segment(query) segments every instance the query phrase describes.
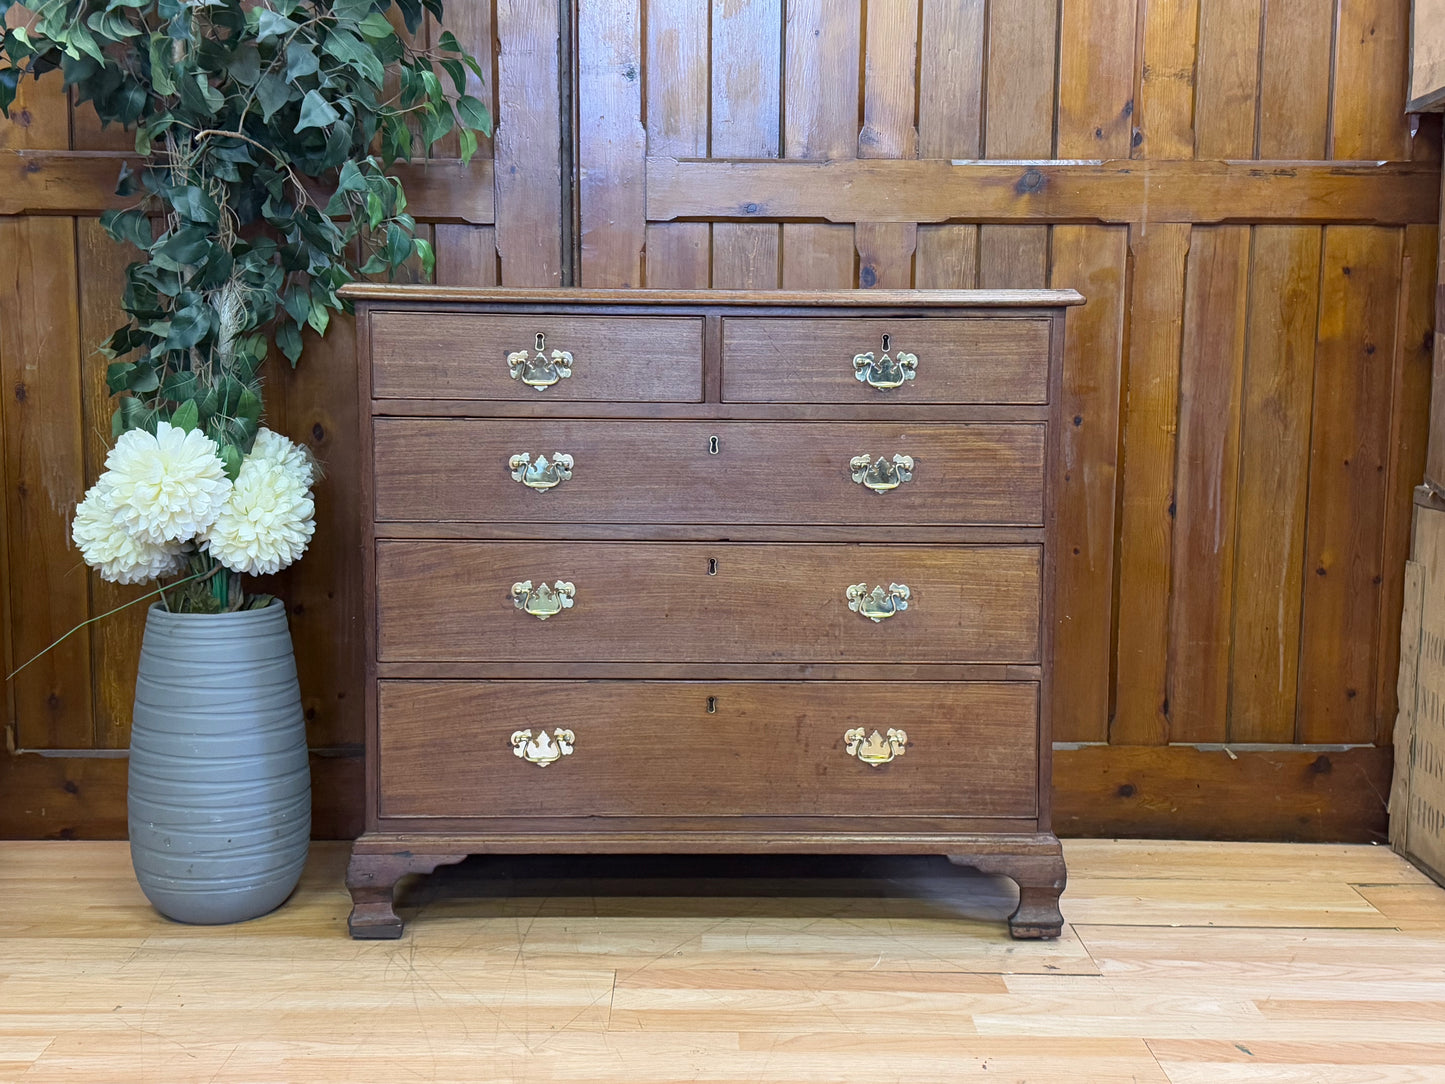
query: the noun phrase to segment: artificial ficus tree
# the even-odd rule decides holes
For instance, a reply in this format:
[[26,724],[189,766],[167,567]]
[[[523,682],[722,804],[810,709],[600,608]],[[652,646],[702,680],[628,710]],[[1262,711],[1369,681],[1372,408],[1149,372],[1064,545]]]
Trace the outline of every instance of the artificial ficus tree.
[[[484,69],[447,31],[432,50],[411,43],[427,12],[442,20],[442,0],[45,0],[24,7],[0,0],[0,108],[7,116],[21,79],[56,70],[103,122],[132,128],[141,169],[122,168],[116,192],[137,198],[134,207],[105,213],[101,222],[111,237],[139,248],[142,257],[128,267],[121,306],[128,319],[100,349],[109,360],[107,382],[116,399],[112,436],[165,423],[210,437],[232,482],[257,437],[264,411],[260,369],[272,343],[295,365],[301,354],[305,326],[324,334],[332,314],[347,308],[337,290],[357,277],[392,273],[414,257],[429,275],[435,258],[427,242],[415,236],[402,185],[385,171],[397,160],[425,153],[453,130],[467,162],[492,124],[486,105],[471,92]],[[206,591],[225,609],[240,592],[224,569]],[[199,593],[193,604],[210,608]]]

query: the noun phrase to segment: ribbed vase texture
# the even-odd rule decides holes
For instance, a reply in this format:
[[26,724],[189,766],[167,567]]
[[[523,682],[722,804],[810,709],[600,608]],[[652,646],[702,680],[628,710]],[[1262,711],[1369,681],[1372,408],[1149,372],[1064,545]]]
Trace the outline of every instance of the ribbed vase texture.
[[280,905],[296,887],[306,858],[310,831],[310,778],[303,714],[285,607],[279,601],[264,609],[224,614],[176,614],[153,605],[148,614],[138,672],[130,749],[128,805],[131,853],[138,883],[157,910],[174,920],[196,924],[230,923],[263,915]]

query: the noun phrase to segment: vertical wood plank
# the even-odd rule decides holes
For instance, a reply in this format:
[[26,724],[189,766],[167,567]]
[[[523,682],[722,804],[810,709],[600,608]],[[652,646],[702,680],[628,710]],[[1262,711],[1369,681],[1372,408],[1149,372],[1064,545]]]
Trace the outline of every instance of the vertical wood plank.
[[1268,0],[1265,11],[1260,78],[1258,156],[1263,159],[1303,159],[1318,160],[1327,157],[1335,0]]
[[917,153],[917,131],[915,117],[917,75],[919,0],[892,0],[867,5],[865,76],[863,99],[863,125],[858,138],[858,158],[914,158]]
[[[6,587],[12,624],[11,643],[15,666],[24,663],[89,615],[88,575],[79,553],[70,540],[70,519],[85,487],[75,235],[73,218],[0,218],[0,372],[3,376],[5,503],[8,542]],[[12,680],[18,746],[35,748],[87,748],[94,742],[89,630],[82,630],[44,654]]]
[[[784,85],[784,152],[787,157],[830,160],[855,157],[858,137],[859,60],[861,6],[859,0],[798,0],[787,4]],[[856,285],[856,257],[852,226],[827,223],[784,223],[782,227],[782,285],[789,289],[847,289]]]
[[[919,151],[914,107],[918,88],[917,76],[919,0],[897,0],[889,4],[871,4],[866,7],[865,80],[863,90],[864,123],[858,138],[859,158],[913,158]],[[913,224],[860,222],[855,225],[855,243],[858,253],[858,287],[905,288],[912,287],[916,228]]]
[[862,288],[907,289],[912,287],[912,258],[916,243],[916,227],[911,223],[858,223],[855,227],[855,241],[858,253],[858,284]]
[[1122,432],[1122,469],[1119,531],[1118,636],[1115,714],[1109,739],[1116,744],[1162,744],[1169,739],[1167,661],[1179,375],[1186,258],[1191,228],[1184,224],[1153,224],[1144,229],[1131,228],[1130,239],[1134,263]]
[[[645,61],[647,143],[649,155],[700,158],[708,155],[709,67],[709,0],[670,0],[664,3],[649,2],[646,13],[647,50]],[[644,268],[647,285],[657,288],[706,288],[710,285],[711,235],[708,223],[650,223],[645,232]]]
[[[1058,4],[1050,0],[997,0],[989,6],[986,153],[988,158],[1045,159],[1052,157],[1054,126],[1052,85],[1057,62]],[[1044,284],[1048,275],[1049,241],[1048,226],[980,226],[978,248],[980,288],[1035,288]]]
[[1250,286],[1248,350],[1243,391],[1233,609],[1229,741],[1287,743],[1294,739],[1311,417],[1314,377],[1314,347],[1318,318],[1321,235],[1320,227],[1255,226]]
[[[96,350],[126,318],[118,306],[125,284],[125,267],[140,254],[129,246],[115,243],[100,226],[98,219],[81,219],[76,221],[79,283],[79,337],[84,468],[83,481],[88,487],[104,468],[104,460],[111,446],[111,416],[115,405],[105,379],[107,360]],[[134,696],[134,683],[147,606],[142,603],[100,620],[90,627],[93,697],[94,745],[104,748],[126,748]],[[114,585],[89,572],[91,613],[103,614],[147,594],[155,585]]]
[[[444,27],[428,11],[425,21],[426,40],[433,49],[438,45],[443,30],[449,30],[462,46],[467,49],[485,65],[492,58],[494,42],[493,33],[495,0],[464,0],[447,6]],[[466,92],[487,104],[495,121],[497,110],[495,79],[482,80],[467,68],[465,75]],[[460,141],[454,130],[439,141],[432,153],[437,158],[460,158]],[[493,136],[478,134],[477,158],[490,159],[494,157]],[[449,94],[454,89],[449,76],[438,68],[438,74]]]
[[[922,11],[923,31],[920,46],[918,125],[918,154],[920,158],[974,159],[982,156],[982,113],[987,5],[980,0],[924,0]],[[978,227],[973,225],[929,225],[919,225],[916,235],[915,278],[918,288],[971,288],[977,285]]]
[[1265,0],[1208,0],[1200,6],[1197,85],[1195,101],[1196,156],[1201,159],[1248,159],[1255,154],[1262,22]]
[[1071,309],[1067,317],[1062,414],[1066,420],[1061,447],[1064,475],[1056,510],[1057,536],[1055,654],[1052,721],[1055,741],[1103,742],[1109,737],[1111,663],[1113,654],[1112,613],[1115,567],[1115,512],[1122,356],[1124,343],[1128,233],[1127,228],[1062,225],[1053,228],[1051,287],[1078,289],[1087,300],[1083,307]]
[[712,265],[712,287],[716,289],[743,289],[764,290],[778,288],[778,264],[780,252],[780,231],[777,225],[720,222],[713,225]]
[[1195,67],[1200,0],[1147,0],[1143,6],[1143,52],[1131,155],[1136,158],[1186,159],[1193,156],[1195,143],[1194,123]]
[[275,577],[272,589],[287,604],[310,747],[356,746],[364,740],[363,712],[364,664],[361,629],[367,618],[360,575],[362,536],[360,418],[355,395],[337,394],[337,389],[354,387],[356,366],[354,320],[334,320],[324,339],[306,331],[303,356],[294,370],[283,356],[272,357],[267,392],[268,414],[266,423],[312,451],[324,471],[315,488],[316,534],[303,559]]
[[861,0],[792,0],[786,5],[784,94],[785,102],[784,153],[786,157],[831,160],[855,157],[858,139],[859,61],[861,38]]
[[436,264],[435,277],[438,285],[494,286],[498,284],[499,272],[496,248],[496,230],[494,226],[481,226],[462,223],[439,223],[435,225]]
[[1133,129],[1136,7],[1138,0],[1062,0],[1059,34],[1060,46],[1057,151],[1058,158],[1129,158]]
[[[711,155],[716,158],[776,158],[780,154],[782,0],[714,0],[712,19]],[[717,223],[712,230],[712,287],[771,289],[779,284],[780,227],[772,224]]]
[[1247,225],[1193,229],[1187,267],[1180,386],[1178,453],[1175,512],[1169,672],[1170,740],[1184,742],[1223,742],[1227,731],[1241,395],[1246,346],[1250,232]]
[[79,103],[75,100],[77,92],[72,90],[69,106],[70,116],[71,149],[78,150],[134,152],[135,143],[134,130],[128,131],[118,124],[114,123],[103,127],[91,103]]
[[1331,159],[1401,160],[1409,157],[1408,125],[1404,114],[1409,45],[1409,5],[1400,1],[1382,3],[1378,0],[1338,0],[1334,80],[1331,121]]
[[[8,120],[0,116],[0,150],[49,149],[68,149],[71,145],[69,100],[62,91],[62,72],[53,70],[38,81],[28,78],[19,82]],[[3,21],[10,28],[33,25],[34,17],[18,4],[6,11]]]
[[[1428,443],[1425,478],[1433,487],[1445,489],[1445,244],[1441,244],[1436,276],[1434,356],[1431,390],[1431,431]],[[1442,173],[1441,212],[1441,236],[1445,239],[1445,173]]]
[[498,53],[496,68],[498,116],[495,138],[496,239],[504,285],[547,287],[562,284],[560,122],[558,72],[559,8],[553,0],[497,0],[496,18]]
[[1414,488],[1423,479],[1429,424],[1430,387],[1433,350],[1435,273],[1440,233],[1437,227],[1411,226],[1404,230],[1404,250],[1395,357],[1386,482],[1385,536],[1379,631],[1380,657],[1375,697],[1376,743],[1388,744],[1398,706],[1397,683],[1400,643],[1389,631],[1399,627],[1404,594],[1404,566],[1410,555]]
[[1369,742],[1375,740],[1375,689],[1381,592],[1390,404],[1402,252],[1402,230],[1333,225],[1325,229],[1319,328],[1316,345],[1299,698],[1296,739],[1303,742]]
[[645,242],[645,172],[646,138],[642,124],[642,89],[641,0],[625,0],[606,4],[583,4],[578,7],[578,123],[577,142],[581,236],[581,286],[633,288],[642,285],[642,252]]

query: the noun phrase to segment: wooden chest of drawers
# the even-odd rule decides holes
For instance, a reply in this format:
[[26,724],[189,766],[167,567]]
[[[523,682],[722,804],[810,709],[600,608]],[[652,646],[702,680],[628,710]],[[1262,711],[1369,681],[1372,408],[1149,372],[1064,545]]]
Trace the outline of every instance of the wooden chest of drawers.
[[1072,291],[784,293],[521,291],[356,286],[367,520],[367,816],[348,871],[353,937],[399,937],[391,896],[398,877],[483,852],[930,852],[1017,880],[1021,901],[1009,924],[1015,937],[1056,937],[1065,867],[1049,821],[1053,499],[1062,477],[1058,447],[1064,309],[1082,299]]

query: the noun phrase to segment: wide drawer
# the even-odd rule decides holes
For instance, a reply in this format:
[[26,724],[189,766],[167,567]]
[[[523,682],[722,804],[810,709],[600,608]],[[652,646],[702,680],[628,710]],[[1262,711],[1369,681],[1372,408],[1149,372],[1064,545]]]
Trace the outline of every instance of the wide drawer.
[[[378,657],[383,662],[505,661],[551,668],[571,662],[850,663],[1035,663],[1039,658],[1042,548],[1035,546],[964,546],[712,543],[444,542],[380,541],[376,546]],[[850,601],[849,588],[858,585],[866,597]]]
[[[1048,400],[1048,366],[1051,324],[1046,318],[1008,318],[784,319],[786,318],[724,318],[722,399],[742,402],[970,404],[1041,404]],[[899,381],[893,388],[874,386]],[[862,359],[871,354],[872,367]]]
[[[377,399],[412,398],[482,400],[660,401],[693,402],[702,400],[702,320],[694,317],[621,317],[382,312],[371,316],[372,395]],[[571,362],[553,363],[553,351],[569,352]],[[514,354],[524,355],[513,363],[508,360]]]
[[[374,428],[376,517],[381,521],[584,523],[911,524],[1040,525],[1043,521],[1045,427],[1040,424],[822,423],[754,423],[376,418]],[[555,462],[559,453],[571,461],[570,472]]]
[[1038,692],[1035,684],[916,682],[711,683],[524,681],[448,682],[384,681],[379,684],[380,814],[395,817],[818,816],[1033,816],[1036,812]]

